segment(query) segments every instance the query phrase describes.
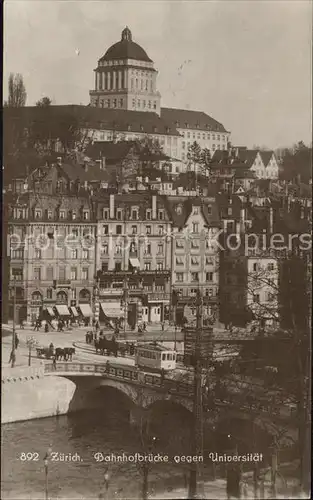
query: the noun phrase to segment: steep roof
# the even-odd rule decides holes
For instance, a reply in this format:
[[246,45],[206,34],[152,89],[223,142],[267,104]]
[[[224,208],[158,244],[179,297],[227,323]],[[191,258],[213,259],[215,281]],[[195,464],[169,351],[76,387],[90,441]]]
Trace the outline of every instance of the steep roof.
[[141,61],[152,62],[143,48],[132,40],[132,35],[130,30],[127,26],[122,32],[120,41],[112,45],[106,52],[100,61],[105,61],[123,59],[132,59]]
[[[187,198],[184,196],[178,197],[180,196],[169,196],[165,198],[165,204],[167,208],[174,226],[180,228],[178,229],[183,229],[188,219],[192,212],[192,207],[196,205],[201,207],[201,212],[206,223],[208,225],[215,227],[220,227],[220,221],[216,204],[208,200],[197,198]],[[209,204],[211,208],[211,213],[209,213],[208,206]],[[176,210],[179,205],[181,207],[181,211]]]
[[161,118],[174,125],[178,128],[195,129],[210,131],[221,132],[228,132],[223,125],[205,113],[201,111],[195,111],[182,109],[170,108],[161,108]]
[[260,151],[260,153],[264,166],[266,167],[271,159],[274,153],[272,152],[274,151]]
[[106,130],[114,130],[118,132],[126,132],[143,133],[157,135],[172,135],[176,136],[180,135],[175,126],[171,122],[167,122],[164,118],[153,112],[148,112],[134,111],[110,108],[101,108],[92,106],[74,105],[60,105],[56,106],[50,106],[46,108],[34,106],[30,106],[17,108],[4,108],[4,121],[11,117],[18,120],[22,119],[26,123],[30,123],[34,120],[39,121],[46,121],[51,120],[55,122],[68,123],[70,119],[76,120],[77,124],[83,128],[90,128]]

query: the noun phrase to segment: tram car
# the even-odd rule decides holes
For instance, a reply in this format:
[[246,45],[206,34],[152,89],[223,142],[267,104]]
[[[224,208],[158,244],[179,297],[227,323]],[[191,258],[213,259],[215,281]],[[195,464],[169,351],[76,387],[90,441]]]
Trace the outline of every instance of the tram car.
[[135,351],[135,365],[141,368],[148,368],[152,371],[157,371],[166,370],[164,371],[174,370],[176,367],[176,351],[168,349],[161,344],[155,343],[151,343],[137,344]]

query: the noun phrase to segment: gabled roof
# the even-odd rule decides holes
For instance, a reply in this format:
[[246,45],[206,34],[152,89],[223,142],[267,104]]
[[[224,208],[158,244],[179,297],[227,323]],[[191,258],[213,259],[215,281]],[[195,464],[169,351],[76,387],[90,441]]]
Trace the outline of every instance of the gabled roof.
[[[174,226],[182,230],[186,224],[187,221],[192,212],[192,207],[196,205],[196,206],[200,206],[202,215],[207,225],[215,227],[220,227],[220,222],[217,207],[215,202],[213,203],[201,198],[190,198],[175,196],[168,196],[165,201],[167,208]],[[176,211],[178,206],[182,207],[181,208],[181,212]],[[212,206],[211,207],[211,214],[208,210],[208,205]]]
[[223,125],[205,113],[201,111],[195,111],[182,109],[170,108],[161,108],[161,117],[178,128],[191,129],[196,129],[208,131],[223,132],[228,132]]
[[272,157],[274,153],[273,151],[260,151],[260,154],[264,165],[266,168],[268,164]]

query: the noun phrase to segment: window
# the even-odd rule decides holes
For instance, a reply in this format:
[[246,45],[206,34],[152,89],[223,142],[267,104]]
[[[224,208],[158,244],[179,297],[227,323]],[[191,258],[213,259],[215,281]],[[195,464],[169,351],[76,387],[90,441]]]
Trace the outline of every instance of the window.
[[84,220],[88,220],[89,218],[89,211],[83,211],[83,218]]
[[259,264],[258,263],[254,263],[253,266],[253,271],[255,271],[255,272],[259,270]]
[[206,272],[206,281],[208,282],[212,282],[213,280],[213,272]]
[[59,218],[61,219],[65,219],[65,211],[64,210],[60,210],[59,213]]
[[212,139],[215,140],[215,134],[212,134]]
[[82,268],[82,280],[88,280],[88,270],[89,272],[88,268]]
[[199,223],[197,222],[193,222],[192,225],[192,232],[194,233],[198,233],[199,231]]
[[39,249],[35,249],[35,259],[41,259],[41,250]]
[[182,141],[182,149],[185,149],[186,145],[185,141]]
[[191,264],[194,265],[199,265],[199,258],[197,257],[191,257]]
[[82,257],[83,259],[88,260],[89,258],[89,251],[87,249],[83,249],[82,253]]
[[34,279],[37,280],[41,280],[41,268],[34,268]]
[[176,248],[181,249],[185,248],[184,247],[184,241],[182,239],[178,239],[177,241],[176,239]]
[[146,218],[147,220],[151,220],[151,210],[147,210],[146,213]]
[[157,271],[162,271],[163,269],[163,262],[157,262]]
[[109,226],[107,225],[103,225],[103,234],[107,235],[109,232]]
[[51,210],[48,210],[47,212],[47,216],[48,220],[52,220],[53,215]]
[[206,257],[206,264],[209,265],[214,265],[214,259],[211,257]]
[[121,255],[122,253],[122,245],[118,243],[117,243],[115,247],[115,252],[116,254]]
[[192,272],[191,275],[191,280],[194,281],[199,281],[199,273],[196,272]]
[[207,210],[209,215],[213,214],[212,213],[212,206],[211,205],[207,205]]
[[106,243],[104,243],[102,251],[103,254],[106,255],[108,254],[108,244]]
[[77,249],[72,249],[71,252],[71,259],[77,259],[78,257],[78,253]]
[[207,139],[210,140],[210,134],[207,134]]
[[177,258],[176,256],[176,265],[184,265],[184,260],[182,256],[178,256]]
[[158,228],[158,233],[159,235],[163,235],[163,228],[164,230],[163,225],[159,225]]
[[274,269],[274,263],[269,263],[267,267],[269,271],[273,271]]
[[191,240],[191,247],[194,249],[199,249],[200,245],[200,242],[197,240]]
[[151,235],[151,227],[152,226],[148,225],[146,227],[146,234]]
[[76,267],[72,267],[71,270],[71,280],[77,280],[77,269]]
[[132,220],[137,220],[138,218],[138,211],[136,210],[132,210],[132,217],[131,215]]
[[207,297],[212,297],[213,295],[213,289],[209,288],[211,289],[206,289],[206,292],[205,293]]
[[102,263],[101,268],[102,272],[104,272],[108,271],[108,263],[106,262],[104,263]]
[[132,99],[132,107],[135,108],[136,107],[136,103],[135,99]]
[[164,252],[164,245],[161,243],[158,244],[157,254],[163,254]]
[[37,219],[41,218],[42,213],[41,210],[37,209],[35,211],[35,219]]
[[161,210],[159,212],[159,218],[160,220],[164,220],[164,212],[165,211]]
[[232,208],[230,207],[228,207],[227,211],[227,215],[230,216],[232,215]]
[[132,225],[132,234],[137,234],[137,226],[136,225]]
[[48,281],[52,281],[53,280],[54,272],[53,274],[53,269],[52,267],[48,267],[46,271],[46,278]]
[[108,220],[109,218],[109,210],[107,209],[103,209],[103,218],[104,220]]
[[156,101],[154,101],[154,105],[153,106],[155,110],[157,106],[156,105]]
[[149,271],[151,270],[151,263],[149,262],[145,262],[144,265],[144,270]]
[[121,262],[116,262],[115,265],[115,271],[121,271],[122,269]]
[[113,107],[116,108],[117,106],[117,99],[113,99]]
[[151,244],[149,243],[147,243],[145,249],[145,254],[147,255],[151,255]]
[[64,280],[66,277],[66,271],[65,267],[59,267],[59,280]]
[[199,213],[199,207],[193,207],[193,214],[198,215]]
[[48,288],[46,294],[47,299],[51,300],[52,298],[52,293],[53,293],[51,288]]
[[260,303],[260,295],[258,294],[254,294],[253,297],[253,302],[256,303]]
[[176,274],[176,281],[181,282],[185,281],[184,280],[183,277],[184,279],[184,274],[179,272],[177,273]]
[[72,220],[76,220],[76,212],[74,211],[72,211]]

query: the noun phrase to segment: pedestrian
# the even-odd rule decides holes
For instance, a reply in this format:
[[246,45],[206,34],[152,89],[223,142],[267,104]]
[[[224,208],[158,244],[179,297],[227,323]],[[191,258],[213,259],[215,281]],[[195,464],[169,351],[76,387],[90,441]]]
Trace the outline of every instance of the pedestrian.
[[24,329],[24,321],[22,318],[20,321],[20,329]]
[[164,328],[165,326],[163,321],[161,324],[162,332],[164,332]]
[[19,344],[19,339],[17,334],[15,334],[15,349],[17,349]]
[[45,324],[45,329],[44,327],[45,333],[47,333],[49,332],[49,326],[47,321]]
[[12,369],[15,365],[16,359],[15,351],[12,349],[9,360],[9,363],[12,363]]
[[165,376],[165,371],[163,367],[161,370],[161,385],[163,385]]
[[144,322],[143,325],[143,330],[145,333],[146,329],[146,322]]
[[53,363],[52,361],[53,369],[56,370],[56,355],[54,355],[53,358]]
[[100,328],[100,326],[99,321],[97,321],[95,327],[97,332]]

